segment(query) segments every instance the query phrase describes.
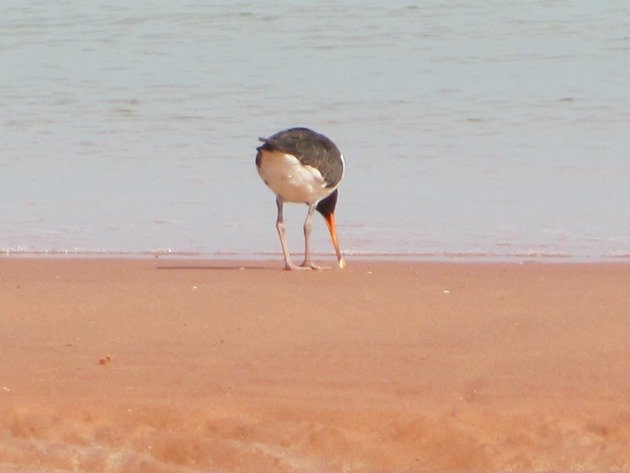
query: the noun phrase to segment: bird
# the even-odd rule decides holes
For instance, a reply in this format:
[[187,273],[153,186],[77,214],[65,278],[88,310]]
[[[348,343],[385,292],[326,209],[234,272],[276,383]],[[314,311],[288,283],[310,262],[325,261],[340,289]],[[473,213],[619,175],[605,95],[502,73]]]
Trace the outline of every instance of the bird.
[[[279,236],[286,270],[309,269],[324,269],[312,262],[312,256],[310,240],[312,215],[316,209],[324,217],[336,255],[339,268],[345,268],[345,262],[337,237],[335,221],[335,210],[338,198],[338,187],[343,177],[345,167],[344,158],[336,145],[327,137],[308,128],[297,127],[278,132],[267,138],[258,138],[263,144],[258,147],[255,161],[259,175],[265,183],[276,195],[277,214],[276,227]],[[283,209],[285,202],[306,204],[308,209],[303,229],[305,242],[304,262],[299,266],[293,265],[288,249]]]

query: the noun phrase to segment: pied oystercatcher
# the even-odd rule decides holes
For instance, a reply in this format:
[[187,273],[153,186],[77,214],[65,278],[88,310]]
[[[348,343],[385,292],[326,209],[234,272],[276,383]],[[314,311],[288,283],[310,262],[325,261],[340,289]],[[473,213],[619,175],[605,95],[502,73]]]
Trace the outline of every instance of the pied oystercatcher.
[[[334,214],[338,196],[338,187],[344,173],[344,160],[337,146],[328,138],[307,128],[298,127],[279,132],[268,138],[259,138],[264,144],[257,148],[256,163],[259,174],[268,187],[276,194],[277,214],[276,226],[280,239],[286,269],[321,269],[311,261],[310,233],[312,215],[315,209],[324,217],[329,230],[340,268],[345,267],[345,261],[341,252],[337,238]],[[304,225],[305,251],[304,261],[300,267],[292,264],[287,244],[283,211],[284,202],[304,203],[309,207]]]

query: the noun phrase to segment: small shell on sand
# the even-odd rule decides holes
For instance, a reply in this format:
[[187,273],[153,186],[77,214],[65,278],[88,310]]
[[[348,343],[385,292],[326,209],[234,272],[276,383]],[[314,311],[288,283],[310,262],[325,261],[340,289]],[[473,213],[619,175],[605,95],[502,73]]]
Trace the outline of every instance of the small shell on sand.
[[99,365],[107,365],[111,363],[112,362],[112,358],[109,356],[105,356],[107,357],[100,358],[98,362]]

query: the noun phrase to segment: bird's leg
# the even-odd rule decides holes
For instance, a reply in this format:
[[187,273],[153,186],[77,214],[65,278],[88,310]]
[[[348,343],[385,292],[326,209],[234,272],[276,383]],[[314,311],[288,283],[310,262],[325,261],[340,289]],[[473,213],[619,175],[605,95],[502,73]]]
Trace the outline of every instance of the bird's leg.
[[311,229],[311,223],[312,215],[316,207],[316,204],[309,204],[307,215],[304,225],[305,251],[304,260],[301,266],[304,268],[317,269],[330,269],[318,266],[313,263],[311,259],[311,247],[310,243]]
[[284,259],[285,263],[285,269],[292,269],[292,264],[290,260],[290,256],[286,240],[286,235],[285,224],[283,216],[283,201],[279,196],[276,198],[277,212],[277,217],[276,226],[277,230],[280,240]]
[[287,243],[286,236],[285,224],[283,216],[283,201],[278,195],[276,199],[277,211],[277,218],[276,225],[277,231],[280,239],[285,265],[285,270],[301,269],[303,268],[293,265],[291,261]]

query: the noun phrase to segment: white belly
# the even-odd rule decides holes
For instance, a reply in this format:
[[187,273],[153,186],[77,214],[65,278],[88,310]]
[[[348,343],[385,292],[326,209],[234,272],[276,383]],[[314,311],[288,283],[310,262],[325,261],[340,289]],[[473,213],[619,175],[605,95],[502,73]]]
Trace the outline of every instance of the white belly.
[[333,192],[335,188],[327,188],[321,173],[313,167],[303,165],[293,156],[277,151],[268,151],[262,150],[258,173],[271,190],[282,198],[285,202],[307,203],[307,204],[317,202]]

